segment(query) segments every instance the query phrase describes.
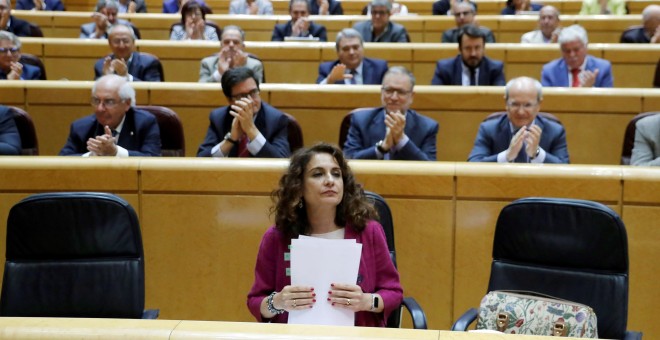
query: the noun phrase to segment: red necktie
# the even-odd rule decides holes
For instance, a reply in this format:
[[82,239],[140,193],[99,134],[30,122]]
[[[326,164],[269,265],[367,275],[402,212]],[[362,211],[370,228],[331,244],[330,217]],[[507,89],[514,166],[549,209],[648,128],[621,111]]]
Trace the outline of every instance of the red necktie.
[[572,76],[572,80],[571,87],[580,87],[580,82],[579,77],[580,69],[572,69],[571,72]]
[[248,148],[247,149],[248,139],[245,135],[240,138],[239,143],[238,153],[238,157],[249,157],[250,155]]

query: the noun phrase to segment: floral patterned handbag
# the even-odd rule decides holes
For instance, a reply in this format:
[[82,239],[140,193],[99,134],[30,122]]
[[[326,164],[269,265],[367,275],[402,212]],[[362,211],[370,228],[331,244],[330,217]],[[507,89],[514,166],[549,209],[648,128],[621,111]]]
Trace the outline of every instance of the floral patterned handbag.
[[572,337],[597,338],[597,316],[591,307],[570,301],[532,292],[522,291],[491,291],[482,299],[476,328],[496,330],[510,334],[545,335]]

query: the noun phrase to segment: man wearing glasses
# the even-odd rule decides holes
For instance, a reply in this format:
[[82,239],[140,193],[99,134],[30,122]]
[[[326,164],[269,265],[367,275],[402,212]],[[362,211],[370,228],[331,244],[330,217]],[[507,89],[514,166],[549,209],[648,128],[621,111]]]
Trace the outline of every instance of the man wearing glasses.
[[230,105],[215,109],[210,114],[210,124],[205,139],[200,146],[197,153],[197,157],[249,157],[272,158],[288,158],[291,154],[288,139],[288,119],[285,114],[261,100],[259,89],[259,83],[253,71],[245,66],[227,70],[222,76],[221,81],[222,91]]
[[24,20],[19,19],[11,15],[11,8],[12,8],[10,0],[0,0],[0,31],[7,31],[12,33],[18,36],[31,36],[31,30],[28,22]]
[[415,77],[404,67],[396,66],[390,68],[384,77],[381,92],[382,107],[362,110],[352,114],[347,138],[343,148],[346,158],[357,159],[415,160],[436,160],[436,142],[439,124],[433,120],[409,109],[413,101]]
[[[453,6],[452,13],[455,19],[456,27],[443,32],[442,39],[442,43],[455,43],[459,42],[459,34],[462,27],[476,23],[475,22],[476,12],[476,8],[474,4],[467,0],[458,2]],[[495,38],[491,30],[486,27],[478,26],[479,29],[483,31],[486,42],[493,43],[495,42]]]
[[12,33],[4,31],[0,31],[0,80],[39,80],[41,77],[41,72],[39,68],[35,66],[20,63],[21,54],[20,53],[21,43],[17,36]]
[[94,114],[78,119],[71,124],[70,133],[66,143],[59,154],[84,157],[97,156],[123,157],[134,156],[161,156],[161,142],[159,129],[156,119],[152,114],[135,109],[135,91],[130,85],[125,78],[115,75],[107,75],[97,79],[92,89],[91,105],[94,109]]
[[404,26],[390,21],[390,19],[392,4],[387,0],[371,0],[371,20],[356,23],[353,28],[360,32],[365,42],[409,42],[409,36]]
[[534,79],[526,77],[510,79],[505,88],[505,97],[507,114],[487,120],[481,123],[473,148],[468,158],[469,162],[528,163],[569,163],[565,131],[562,125],[558,123],[538,115],[542,98],[542,84]]
[[115,74],[123,77],[130,81],[151,81],[158,82],[163,79],[161,62],[151,55],[135,51],[135,38],[133,30],[128,26],[121,24],[117,24],[110,29],[108,43],[113,53],[100,59],[94,64],[95,80],[104,75]]

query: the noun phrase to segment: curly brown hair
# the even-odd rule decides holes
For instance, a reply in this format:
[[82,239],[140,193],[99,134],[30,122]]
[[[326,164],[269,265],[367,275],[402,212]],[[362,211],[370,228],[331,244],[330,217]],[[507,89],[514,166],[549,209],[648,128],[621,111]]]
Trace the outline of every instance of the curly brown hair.
[[330,154],[337,162],[340,168],[344,187],[343,196],[341,202],[337,207],[334,223],[338,226],[344,226],[348,223],[359,231],[363,230],[368,220],[377,218],[376,211],[366,198],[361,187],[357,182],[341,150],[336,146],[326,143],[319,143],[309,148],[301,148],[292,155],[288,169],[281,177],[279,183],[279,188],[273,191],[271,195],[274,204],[270,209],[270,213],[275,215],[276,228],[285,233],[288,237],[295,238],[301,235],[309,235],[311,231],[305,207],[299,207],[299,203],[304,191],[304,178],[306,168],[313,155],[324,153]]

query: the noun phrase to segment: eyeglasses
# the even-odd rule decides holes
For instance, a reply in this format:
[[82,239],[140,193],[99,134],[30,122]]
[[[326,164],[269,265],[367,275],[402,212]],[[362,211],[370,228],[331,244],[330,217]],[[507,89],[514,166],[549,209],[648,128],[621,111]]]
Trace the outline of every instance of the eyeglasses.
[[112,108],[124,101],[122,100],[109,99],[101,100],[102,99],[96,97],[92,97],[90,101],[90,104],[95,107],[96,107],[100,104],[104,104],[102,105],[107,108]]
[[399,96],[405,96],[411,93],[413,91],[408,91],[400,89],[395,89],[387,87],[382,87],[381,90],[386,96],[390,97],[396,94]]
[[260,91],[258,90],[260,89],[254,89],[246,93],[239,94],[233,95],[229,98],[233,101],[237,101],[244,98],[250,97],[254,99],[257,97]]
[[130,39],[112,39],[110,41],[112,45],[119,45],[123,43],[125,45],[127,45],[131,43],[133,41]]
[[8,54],[6,53],[13,54],[17,54],[20,50],[20,48],[16,47],[6,48],[2,47],[4,48],[0,48],[0,54]]
[[384,16],[389,14],[389,12],[381,10],[375,10],[377,11],[372,10],[371,13],[372,16]]
[[522,107],[525,110],[530,110],[537,105],[538,105],[538,102],[519,103],[517,102],[508,102],[507,105],[510,109],[518,110]]

